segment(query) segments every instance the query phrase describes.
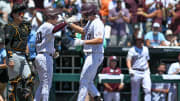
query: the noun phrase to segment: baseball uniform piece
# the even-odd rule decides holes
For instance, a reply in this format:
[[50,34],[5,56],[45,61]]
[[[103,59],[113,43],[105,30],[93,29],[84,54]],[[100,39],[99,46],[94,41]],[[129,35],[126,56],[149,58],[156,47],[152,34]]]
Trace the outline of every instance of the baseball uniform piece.
[[[103,52],[104,54],[103,42],[102,44],[90,45],[84,45],[84,50],[83,50],[86,56],[85,63],[84,63],[80,78],[80,85],[78,99],[77,101],[84,101],[86,96],[88,92],[94,97],[96,96],[100,96],[100,94],[96,87],[95,86],[93,82],[94,79],[97,72],[97,70],[100,65],[103,61],[104,57]],[[96,38],[100,38],[104,39],[104,25],[103,23],[97,15],[96,17],[93,21],[89,21],[85,27],[84,26],[85,36],[85,40],[90,40]]]
[[132,64],[132,70],[135,72],[133,76],[131,76],[131,101],[138,101],[139,91],[141,83],[143,88],[143,89],[145,93],[144,101],[151,101],[151,85],[150,72],[148,64],[148,60],[150,59],[149,55],[149,51],[147,47],[145,46],[142,47],[142,49],[138,48],[135,46],[133,46],[128,52],[127,59],[130,59]]

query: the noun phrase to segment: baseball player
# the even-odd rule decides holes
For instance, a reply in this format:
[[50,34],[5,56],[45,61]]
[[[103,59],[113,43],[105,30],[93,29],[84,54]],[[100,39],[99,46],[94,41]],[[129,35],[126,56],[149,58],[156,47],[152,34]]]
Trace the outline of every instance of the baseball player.
[[[178,55],[178,62],[172,63],[169,68],[168,73],[168,74],[175,75],[180,73],[180,52]],[[177,92],[177,84],[176,83],[172,83],[170,86],[170,88],[168,96],[168,101],[177,101],[177,95],[178,97]]]
[[150,59],[149,55],[149,51],[147,47],[145,46],[143,46],[144,39],[143,37],[143,33],[140,31],[139,31],[136,37],[136,39],[135,46],[134,46],[128,51],[126,63],[129,71],[129,73],[131,77],[131,101],[138,101],[139,92],[140,86],[141,83],[143,88],[143,89],[145,93],[144,101],[151,101],[151,85],[150,72],[148,62],[149,58]]
[[54,33],[55,33],[66,26],[66,23],[63,22],[57,25],[56,25],[58,22],[58,16],[56,16],[60,13],[59,10],[51,8],[45,10],[46,20],[46,22],[45,22],[39,27],[37,31],[36,42],[36,47],[37,55],[35,59],[36,69],[37,70],[40,82],[40,83],[35,95],[34,101],[48,101],[50,89],[51,87],[53,72],[53,56],[55,52],[54,45]]
[[[26,54],[28,54],[28,52],[27,41],[30,30],[28,26],[24,23],[23,19],[25,7],[24,5],[16,4],[14,4],[13,7],[11,14],[11,16],[13,20],[13,22],[6,25],[4,29],[5,37],[6,50],[8,51],[8,66],[9,64],[8,70],[8,74],[11,85],[9,87],[9,98],[10,100],[15,99],[16,95],[17,94],[18,94],[17,97],[22,100],[21,98],[27,98],[26,96],[21,94],[23,91],[19,93],[15,93],[16,91],[16,89],[12,89],[18,87],[13,83],[11,82],[17,81],[18,78],[25,79],[26,79],[26,83],[30,81],[27,80],[31,77],[31,71],[26,59]],[[18,82],[19,85],[23,86],[23,88],[27,89],[30,91],[31,91],[31,87],[30,86],[26,87],[25,86],[24,87],[25,83]]]
[[[104,101],[120,101],[120,92],[119,92],[122,88],[123,90],[124,84],[123,82],[119,83],[104,83],[104,88],[105,86],[104,93]],[[117,61],[118,63],[117,58],[116,56],[110,56],[109,59],[109,66],[103,69],[102,73],[105,74],[115,75],[119,75],[121,74],[121,70],[118,66],[117,68]]]
[[[169,91],[169,83],[152,83],[152,100],[150,101],[168,101],[166,100],[167,96],[167,95]],[[155,75],[161,75],[165,74],[166,70],[166,65],[164,63],[160,63],[160,64],[157,69],[158,73]]]
[[84,40],[79,39],[75,39],[74,44],[74,46],[84,46],[84,48],[83,50],[86,56],[85,63],[84,63],[80,78],[80,84],[79,93],[77,101],[84,101],[86,96],[88,92],[94,97],[95,101],[102,101],[102,99],[99,92],[95,86],[93,82],[94,79],[98,68],[103,61],[104,57],[103,53],[104,53],[103,43],[104,37],[104,25],[100,18],[97,14],[97,6],[96,6],[92,4],[84,4],[82,7],[82,12],[80,13],[84,14],[82,15],[88,17],[88,21],[89,20],[85,27],[83,28],[75,24],[67,22],[71,28],[85,36]]

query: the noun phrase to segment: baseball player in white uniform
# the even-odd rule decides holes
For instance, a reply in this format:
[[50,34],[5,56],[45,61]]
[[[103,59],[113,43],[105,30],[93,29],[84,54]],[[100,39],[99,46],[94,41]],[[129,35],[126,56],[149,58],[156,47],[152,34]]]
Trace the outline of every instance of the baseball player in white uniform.
[[142,84],[143,89],[145,93],[144,101],[151,101],[151,84],[150,73],[148,61],[150,59],[149,55],[149,51],[147,47],[145,46],[143,46],[144,41],[143,34],[141,31],[139,31],[136,37],[135,47],[134,45],[128,52],[126,63],[127,63],[127,67],[128,67],[131,78],[131,101],[139,101],[138,99],[140,87],[140,84]]
[[35,95],[34,101],[48,101],[50,89],[51,87],[53,72],[53,56],[55,52],[54,45],[54,36],[53,34],[55,33],[66,26],[66,23],[61,23],[55,26],[55,25],[57,22],[58,17],[57,14],[59,14],[59,11],[55,9],[47,9],[45,12],[46,18],[46,22],[41,25],[37,31],[36,43],[36,47],[37,55],[35,59],[36,69],[37,70],[40,82],[40,83]]
[[[169,74],[174,74],[175,75],[180,73],[180,52],[178,55],[178,62],[172,63],[169,68],[168,73]],[[168,101],[177,101],[177,84],[176,83],[172,83],[170,86],[170,90],[168,96]]]
[[104,25],[103,23],[97,14],[97,8],[95,5],[91,4],[86,4],[82,6],[82,14],[88,16],[88,22],[84,28],[82,28],[79,26],[71,23],[70,26],[71,28],[85,36],[85,40],[77,39],[74,42],[74,46],[78,46],[82,45],[84,46],[84,50],[83,50],[86,56],[85,63],[84,63],[80,78],[80,84],[79,93],[77,101],[85,101],[85,98],[88,92],[94,97],[95,101],[102,101],[102,99],[99,92],[95,86],[93,81],[97,72],[97,70],[100,65],[103,61],[104,57],[103,53],[104,53],[103,43],[104,35]]

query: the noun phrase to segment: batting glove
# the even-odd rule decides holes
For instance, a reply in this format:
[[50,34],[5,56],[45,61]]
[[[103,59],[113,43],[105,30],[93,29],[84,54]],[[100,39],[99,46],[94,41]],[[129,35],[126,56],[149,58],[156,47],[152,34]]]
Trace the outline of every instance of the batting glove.
[[65,22],[69,24],[76,23],[74,22],[79,22],[80,21],[77,16],[73,16],[69,18],[64,18]]
[[134,76],[135,72],[134,70],[130,69],[129,70],[129,74],[132,76]]
[[84,45],[84,40],[78,39],[76,37],[73,43],[74,46],[80,46]]

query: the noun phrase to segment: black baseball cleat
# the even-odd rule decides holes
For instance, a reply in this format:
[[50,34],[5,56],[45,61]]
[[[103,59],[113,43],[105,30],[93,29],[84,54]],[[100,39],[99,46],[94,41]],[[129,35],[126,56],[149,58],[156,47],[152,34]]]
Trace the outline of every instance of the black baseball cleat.
[[103,101],[103,99],[99,96],[95,96],[94,99],[94,101]]

